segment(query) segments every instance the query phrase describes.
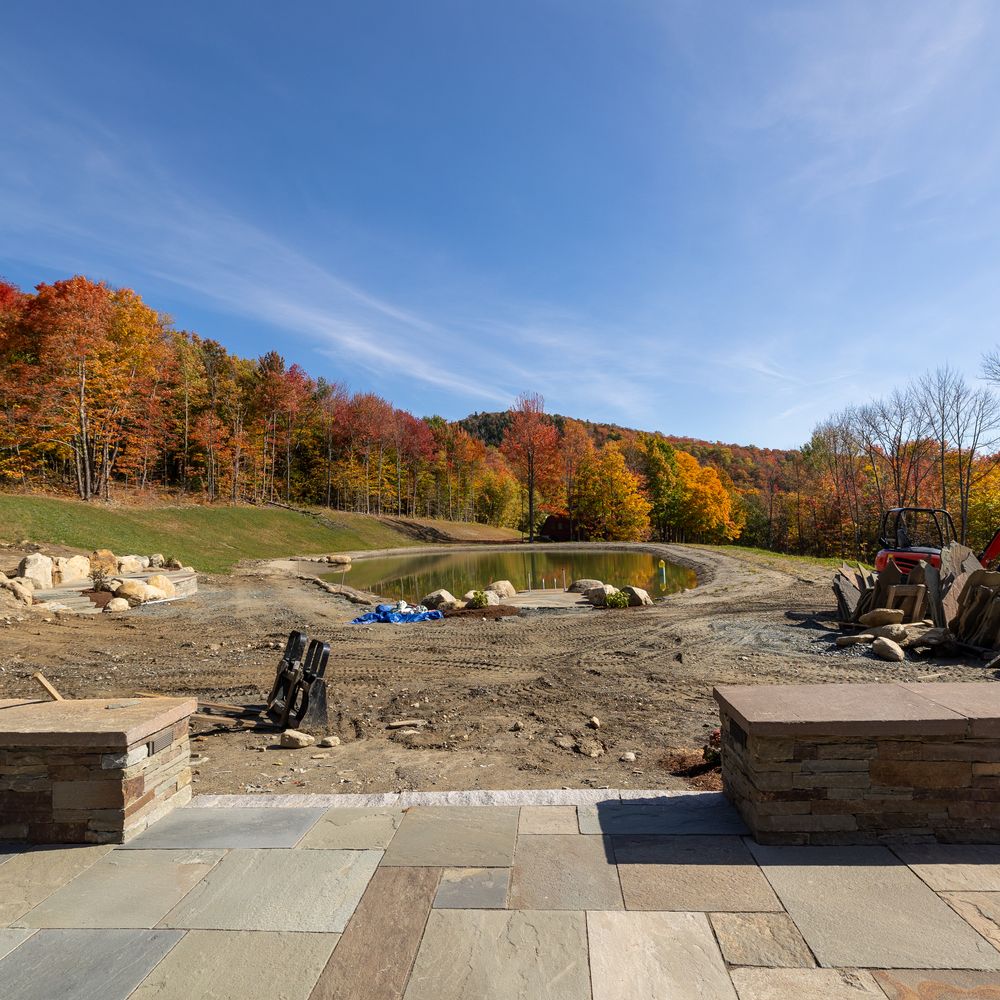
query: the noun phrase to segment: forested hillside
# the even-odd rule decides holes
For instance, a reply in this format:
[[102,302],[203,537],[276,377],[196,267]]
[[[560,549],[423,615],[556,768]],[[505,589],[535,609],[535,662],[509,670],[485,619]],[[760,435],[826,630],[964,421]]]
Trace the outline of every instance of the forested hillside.
[[[962,534],[975,544],[991,535],[1000,517],[1000,476],[996,461],[1000,408],[990,388],[972,386],[947,368],[864,406],[849,409],[824,422],[801,449],[779,450],[705,442],[546,414],[541,397],[527,392],[505,413],[478,413],[456,422],[408,413],[377,396],[314,377],[273,351],[253,360],[235,355],[213,340],[175,327],[136,293],[77,276],[26,292],[0,280],[0,484],[11,490],[65,493],[96,501],[152,495],[229,504],[277,500],[363,513],[470,520],[534,532],[550,513],[568,518],[571,532],[593,538],[733,541],[790,552],[866,557],[875,546],[879,511],[887,505],[940,504],[952,508]],[[985,376],[996,379],[1000,366],[989,358]]]

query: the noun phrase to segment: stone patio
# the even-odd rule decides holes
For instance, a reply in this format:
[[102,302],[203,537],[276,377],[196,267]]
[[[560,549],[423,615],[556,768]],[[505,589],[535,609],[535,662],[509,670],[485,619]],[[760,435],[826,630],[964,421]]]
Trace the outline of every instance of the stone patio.
[[717,793],[554,791],[353,796],[198,797],[124,846],[0,846],[0,997],[20,1000],[245,999],[304,1000],[803,1000],[1000,1000],[1000,846],[762,847],[748,837],[737,813]]

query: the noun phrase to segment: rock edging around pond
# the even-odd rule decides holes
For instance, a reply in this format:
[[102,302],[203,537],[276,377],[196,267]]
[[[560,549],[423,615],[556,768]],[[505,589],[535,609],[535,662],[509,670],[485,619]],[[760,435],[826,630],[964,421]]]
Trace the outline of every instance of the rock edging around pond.
[[89,556],[50,556],[38,550],[22,558],[12,579],[0,572],[0,604],[59,613],[88,615],[121,612],[145,603],[174,601],[197,593],[197,576],[193,567],[182,565],[179,560],[165,558],[162,554],[117,556],[108,549],[97,549]]

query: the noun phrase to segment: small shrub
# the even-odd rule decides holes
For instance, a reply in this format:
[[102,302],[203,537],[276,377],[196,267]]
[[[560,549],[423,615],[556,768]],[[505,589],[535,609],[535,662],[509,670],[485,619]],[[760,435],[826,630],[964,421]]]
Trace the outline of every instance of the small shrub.
[[468,602],[467,607],[475,609],[481,609],[488,606],[488,598],[483,590],[475,590],[472,597]]
[[708,743],[703,747],[703,757],[706,762],[713,766],[718,766],[721,762],[721,729],[715,728],[710,735]]
[[108,573],[102,567],[95,567],[91,572],[93,590],[97,592],[102,591],[107,589],[107,584],[109,577]]
[[620,591],[616,593],[610,593],[606,595],[606,607],[620,609],[629,607],[629,599],[628,595]]

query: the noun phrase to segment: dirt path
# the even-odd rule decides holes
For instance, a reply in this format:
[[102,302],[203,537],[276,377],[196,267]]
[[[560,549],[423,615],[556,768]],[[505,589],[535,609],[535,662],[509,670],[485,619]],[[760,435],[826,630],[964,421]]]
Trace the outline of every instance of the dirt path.
[[[38,696],[30,674],[41,668],[66,696],[121,696],[144,690],[245,702],[258,702],[269,687],[284,638],[293,627],[331,642],[330,700],[342,745],[329,751],[272,749],[274,738],[260,733],[202,730],[196,790],[208,792],[311,791],[609,786],[643,788],[679,786],[660,763],[668,749],[700,747],[718,720],[711,694],[713,684],[924,679],[984,679],[982,664],[882,663],[864,649],[833,651],[826,623],[834,616],[828,570],[797,563],[733,556],[698,547],[643,546],[697,570],[702,586],[644,609],[540,614],[494,621],[466,618],[406,627],[348,625],[358,608],[273,564],[245,569],[231,577],[200,577],[200,593],[192,600],[88,620],[31,618],[0,627],[0,697]],[[409,717],[429,721],[417,734],[399,736],[386,731],[386,722]],[[600,730],[587,726],[592,715],[600,719]]]

